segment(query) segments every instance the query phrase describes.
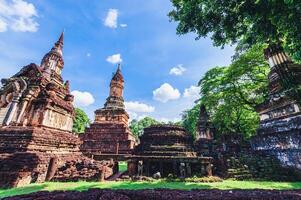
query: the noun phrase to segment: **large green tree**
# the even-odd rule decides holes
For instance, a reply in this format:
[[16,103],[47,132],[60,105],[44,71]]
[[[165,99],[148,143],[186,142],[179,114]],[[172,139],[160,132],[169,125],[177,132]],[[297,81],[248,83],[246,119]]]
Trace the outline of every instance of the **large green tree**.
[[254,45],[252,48],[244,53],[227,67],[216,67],[209,70],[199,82],[201,98],[197,105],[190,110],[185,112],[184,115],[183,123],[194,136],[195,132],[195,127],[198,117],[199,104],[204,104],[211,115],[212,120],[219,134],[227,134],[238,133],[242,134],[247,138],[255,133],[259,123],[259,117],[255,110],[256,105],[257,105],[265,100],[268,94],[268,87],[267,74],[269,71],[269,67],[264,58],[262,53],[264,46]]
[[216,46],[223,46],[226,44],[238,43],[239,49],[246,49],[257,43],[279,42],[283,42],[286,49],[297,60],[301,61],[301,1],[299,0],[171,0],[175,8],[169,13],[170,19],[178,22],[177,31],[178,34],[184,34],[189,32],[193,32],[197,34],[197,39],[203,37],[210,36]]
[[129,126],[132,132],[136,138],[139,138],[143,133],[144,128],[146,128],[152,125],[159,124],[161,123],[159,122],[154,119],[150,117],[144,117],[143,119],[139,120],[137,120],[135,119],[130,122],[130,126]]
[[75,108],[75,117],[73,121],[73,132],[77,133],[78,134],[84,133],[85,129],[90,123],[90,121],[86,113],[82,110],[78,108]]

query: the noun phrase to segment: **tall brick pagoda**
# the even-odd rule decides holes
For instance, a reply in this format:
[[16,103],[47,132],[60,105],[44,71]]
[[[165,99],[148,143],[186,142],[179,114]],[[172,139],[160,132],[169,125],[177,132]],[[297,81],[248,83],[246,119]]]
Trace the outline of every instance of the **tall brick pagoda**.
[[[63,41],[64,35],[63,32],[53,47],[43,58],[40,66],[32,63],[24,67],[16,74],[8,79],[1,79],[2,87],[0,90],[0,175],[0,187],[5,187],[18,186],[31,183],[53,180],[58,180],[97,179],[103,166],[98,163],[91,164],[90,159],[83,156],[79,149],[81,143],[80,139],[71,132],[73,123],[74,109],[72,104],[73,98],[69,90],[69,81],[63,82],[61,72],[64,66],[63,55]],[[89,173],[81,171],[82,168],[91,169]]]
[[88,154],[97,155],[103,158],[107,156],[108,158],[112,158],[115,156],[130,154],[135,144],[135,138],[129,129],[128,124],[129,116],[125,109],[123,96],[124,82],[119,63],[116,73],[114,74],[110,83],[110,93],[103,108],[99,109],[95,111],[95,120],[85,132],[82,136],[83,143],[82,147],[82,151]]
[[209,155],[212,153],[212,149],[214,133],[214,128],[211,122],[210,123],[209,115],[204,105],[201,105],[200,107],[199,118],[196,129],[196,136],[195,147],[198,153],[199,153],[202,155]]
[[269,82],[269,98],[257,107],[257,111],[260,116],[260,126],[255,137],[252,138],[252,146],[255,151],[260,152],[274,156],[278,158],[282,165],[292,167],[301,170],[301,113],[300,98],[301,76],[301,65],[294,63],[284,51],[280,45],[270,45],[264,52],[266,58],[269,63],[271,70],[268,76]]

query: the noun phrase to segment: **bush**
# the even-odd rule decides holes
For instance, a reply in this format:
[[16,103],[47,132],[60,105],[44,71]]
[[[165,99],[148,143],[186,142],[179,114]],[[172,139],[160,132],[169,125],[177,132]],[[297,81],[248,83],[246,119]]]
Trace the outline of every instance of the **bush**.
[[224,180],[216,176],[203,177],[195,176],[182,179],[177,177],[172,174],[169,174],[165,180],[168,182],[185,182],[202,183],[208,183],[217,182],[221,182]]

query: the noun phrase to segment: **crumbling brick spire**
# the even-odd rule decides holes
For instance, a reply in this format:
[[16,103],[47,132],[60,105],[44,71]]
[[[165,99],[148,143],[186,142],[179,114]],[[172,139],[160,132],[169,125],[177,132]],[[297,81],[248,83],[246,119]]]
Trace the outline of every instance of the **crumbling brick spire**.
[[114,109],[124,109],[124,101],[123,97],[124,81],[123,76],[122,76],[120,64],[119,64],[117,69],[111,80],[110,85],[110,93],[105,104],[105,108]]
[[49,79],[52,77],[56,78],[60,83],[61,81],[61,72],[63,68],[64,64],[63,57],[63,48],[64,32],[62,32],[58,40],[54,45],[50,51],[44,56],[41,62],[41,69],[46,77]]

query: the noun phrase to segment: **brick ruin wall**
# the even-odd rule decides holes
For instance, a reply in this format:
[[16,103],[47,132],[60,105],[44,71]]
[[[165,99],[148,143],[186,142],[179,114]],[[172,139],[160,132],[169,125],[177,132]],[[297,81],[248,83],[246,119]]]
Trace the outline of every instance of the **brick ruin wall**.
[[12,187],[19,186],[31,183],[39,183],[52,180],[61,181],[88,180],[100,180],[108,177],[112,175],[113,164],[107,161],[95,161],[84,156],[82,154],[79,150],[81,142],[78,137],[70,133],[60,131],[56,131],[40,128],[10,127],[12,128],[0,128],[0,187]]
[[252,149],[257,152],[276,157],[280,162],[282,166],[286,167],[290,167],[301,171],[301,133],[299,129],[294,131],[261,135],[257,135],[251,139],[251,143]]

